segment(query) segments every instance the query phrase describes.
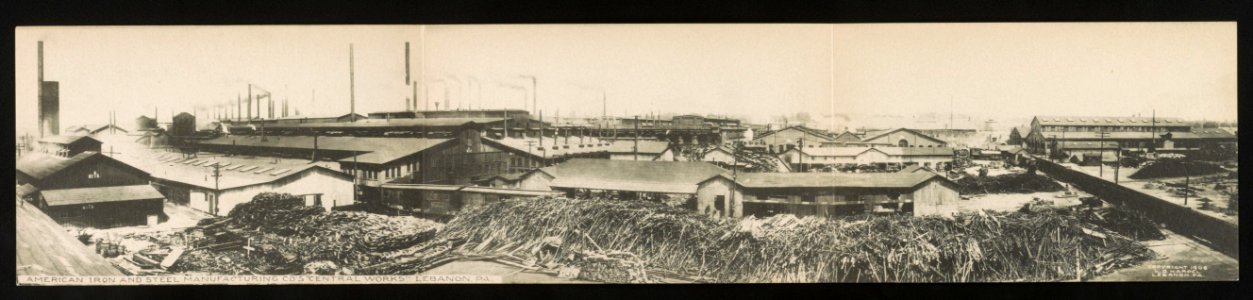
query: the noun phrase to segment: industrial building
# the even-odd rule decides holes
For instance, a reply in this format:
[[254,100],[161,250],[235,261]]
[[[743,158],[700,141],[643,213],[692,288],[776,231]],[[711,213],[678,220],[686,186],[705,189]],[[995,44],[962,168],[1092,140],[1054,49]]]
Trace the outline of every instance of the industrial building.
[[807,127],[801,125],[797,125],[762,133],[755,136],[753,140],[746,143],[745,147],[761,149],[769,153],[782,153],[791,149],[802,147],[817,147],[825,143],[833,142],[835,138],[824,131]]
[[793,166],[839,166],[850,165],[857,166],[872,165],[882,169],[897,168],[914,164],[940,169],[954,161],[954,149],[945,147],[934,148],[892,147],[809,147],[802,149],[791,149],[777,156]]
[[152,175],[152,184],[172,202],[214,215],[226,215],[238,204],[250,201],[261,192],[285,193],[305,197],[307,205],[321,206],[327,209],[354,204],[354,184],[351,176],[329,168],[322,164],[310,163],[306,160],[215,156],[205,156],[188,158],[178,154],[166,154],[152,157],[142,162],[136,162],[136,166],[149,171]]
[[711,164],[703,162],[645,161],[589,159],[574,159],[558,165],[536,169],[523,176],[518,186],[524,190],[557,190],[570,194],[584,191],[593,192],[625,192],[628,198],[640,198],[647,194],[677,195],[694,198],[695,202],[691,207],[699,212],[713,216],[730,217],[737,217],[739,209],[729,202],[733,188],[728,171]]
[[64,130],[67,135],[84,135],[93,136],[101,134],[119,134],[124,135],[129,133],[129,131],[111,124],[97,125],[99,124],[93,124],[89,125],[79,125],[68,127]]
[[1208,147],[1214,147],[1222,145],[1232,145],[1238,140],[1235,135],[1225,130],[1216,128],[1193,128],[1193,124],[1177,118],[1135,117],[1054,116],[1035,116],[1030,123],[1030,131],[1025,138],[1025,148],[1031,153],[1051,156],[1059,151],[1069,157],[1086,156],[1113,156],[1113,152],[1119,149],[1126,152],[1137,152],[1190,153]]
[[143,224],[155,225],[163,216],[163,197],[149,185],[149,173],[96,152],[87,151],[67,157],[37,153],[23,156],[16,162],[18,196],[37,206],[59,221],[80,223],[97,227]]
[[866,132],[860,143],[871,145],[888,145],[900,147],[950,147],[947,141],[933,137],[917,130],[905,128],[897,128],[887,130]]
[[39,148],[38,152],[63,157],[72,157],[85,152],[101,152],[101,148],[102,142],[89,136],[81,135],[56,135],[42,138],[38,140]]
[[736,197],[742,203],[744,215],[766,216],[776,214],[793,214],[799,216],[813,216],[826,217],[868,213],[911,213],[916,216],[935,213],[937,207],[950,204],[960,199],[955,184],[944,177],[932,172],[897,172],[893,173],[863,173],[859,174],[837,173],[742,173],[737,175],[736,182],[739,188]]
[[154,131],[160,129],[155,118],[150,118],[146,116],[141,115],[135,119],[135,124],[134,131]]

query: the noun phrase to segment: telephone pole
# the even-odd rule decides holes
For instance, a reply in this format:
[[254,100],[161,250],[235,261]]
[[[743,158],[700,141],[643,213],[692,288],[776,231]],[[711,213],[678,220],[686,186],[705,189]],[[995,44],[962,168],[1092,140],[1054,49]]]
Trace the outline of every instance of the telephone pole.
[[1099,140],[1098,145],[1098,149],[1099,156],[1098,154],[1099,177],[1103,178],[1103,164],[1104,166],[1103,160],[1105,148],[1104,139],[1109,134],[1105,131],[1098,132]]
[[637,115],[635,116],[634,117],[634,128],[636,136],[635,136],[633,148],[633,160],[638,160],[638,142],[640,137],[639,134],[639,122],[638,115]]

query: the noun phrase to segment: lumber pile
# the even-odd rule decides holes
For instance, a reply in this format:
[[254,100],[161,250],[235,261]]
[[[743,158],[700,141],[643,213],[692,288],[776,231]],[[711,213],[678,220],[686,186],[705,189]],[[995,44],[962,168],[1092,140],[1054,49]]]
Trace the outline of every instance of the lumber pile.
[[1135,241],[1116,232],[1081,220],[1071,210],[1046,210],[1009,213],[984,212],[961,214],[953,217],[865,216],[842,219],[801,218],[778,216],[763,220],[750,218],[740,222],[714,220],[695,213],[658,204],[623,201],[586,201],[551,198],[547,199],[501,201],[469,211],[450,222],[440,236],[466,240],[460,251],[472,255],[518,258],[524,265],[538,268],[583,267],[578,276],[613,282],[647,282],[656,273],[675,273],[714,282],[967,282],[1087,279],[1150,259],[1154,253]]
[[983,177],[967,176],[955,181],[959,187],[960,193],[965,194],[1012,193],[1054,192],[1064,190],[1064,187],[1048,177],[1041,175],[1026,173],[1021,174],[1010,174],[988,177]]

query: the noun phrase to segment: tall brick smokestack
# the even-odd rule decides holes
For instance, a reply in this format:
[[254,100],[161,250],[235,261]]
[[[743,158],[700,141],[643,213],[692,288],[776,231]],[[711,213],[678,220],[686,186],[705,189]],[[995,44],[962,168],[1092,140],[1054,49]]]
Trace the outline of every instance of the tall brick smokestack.
[[54,81],[44,81],[43,50],[43,43],[39,40],[38,45],[38,86],[37,90],[38,96],[38,115],[39,131],[40,137],[55,135],[59,134],[59,83]]

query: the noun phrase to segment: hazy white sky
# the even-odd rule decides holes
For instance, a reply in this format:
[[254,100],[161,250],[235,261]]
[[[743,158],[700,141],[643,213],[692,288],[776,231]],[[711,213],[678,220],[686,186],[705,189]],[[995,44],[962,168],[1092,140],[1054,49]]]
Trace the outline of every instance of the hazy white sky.
[[453,107],[521,108],[532,85],[526,75],[537,77],[539,107],[546,114],[599,116],[602,109],[601,90],[607,95],[607,110],[614,115],[646,114],[650,112],[749,115],[761,121],[772,115],[802,111],[826,115],[833,104],[837,113],[901,114],[906,115],[949,111],[950,98],[959,114],[1018,117],[1040,114],[1127,115],[1157,110],[1160,116],[1230,120],[1236,119],[1236,24],[1230,23],[1035,23],[1028,24],[576,25],[353,26],[103,27],[29,27],[16,30],[16,83],[15,119],[19,131],[36,128],[36,40],[45,41],[45,80],[61,81],[61,126],[106,122],[108,109],[116,110],[124,128],[157,107],[164,122],[175,112],[201,107],[203,116],[215,105],[231,105],[253,82],[308,114],[325,115],[348,113],[348,43],[355,48],[357,112],[401,110],[412,91],[404,82],[404,42],[411,42],[414,80],[426,79],[418,99],[428,98],[430,107],[451,95]]

